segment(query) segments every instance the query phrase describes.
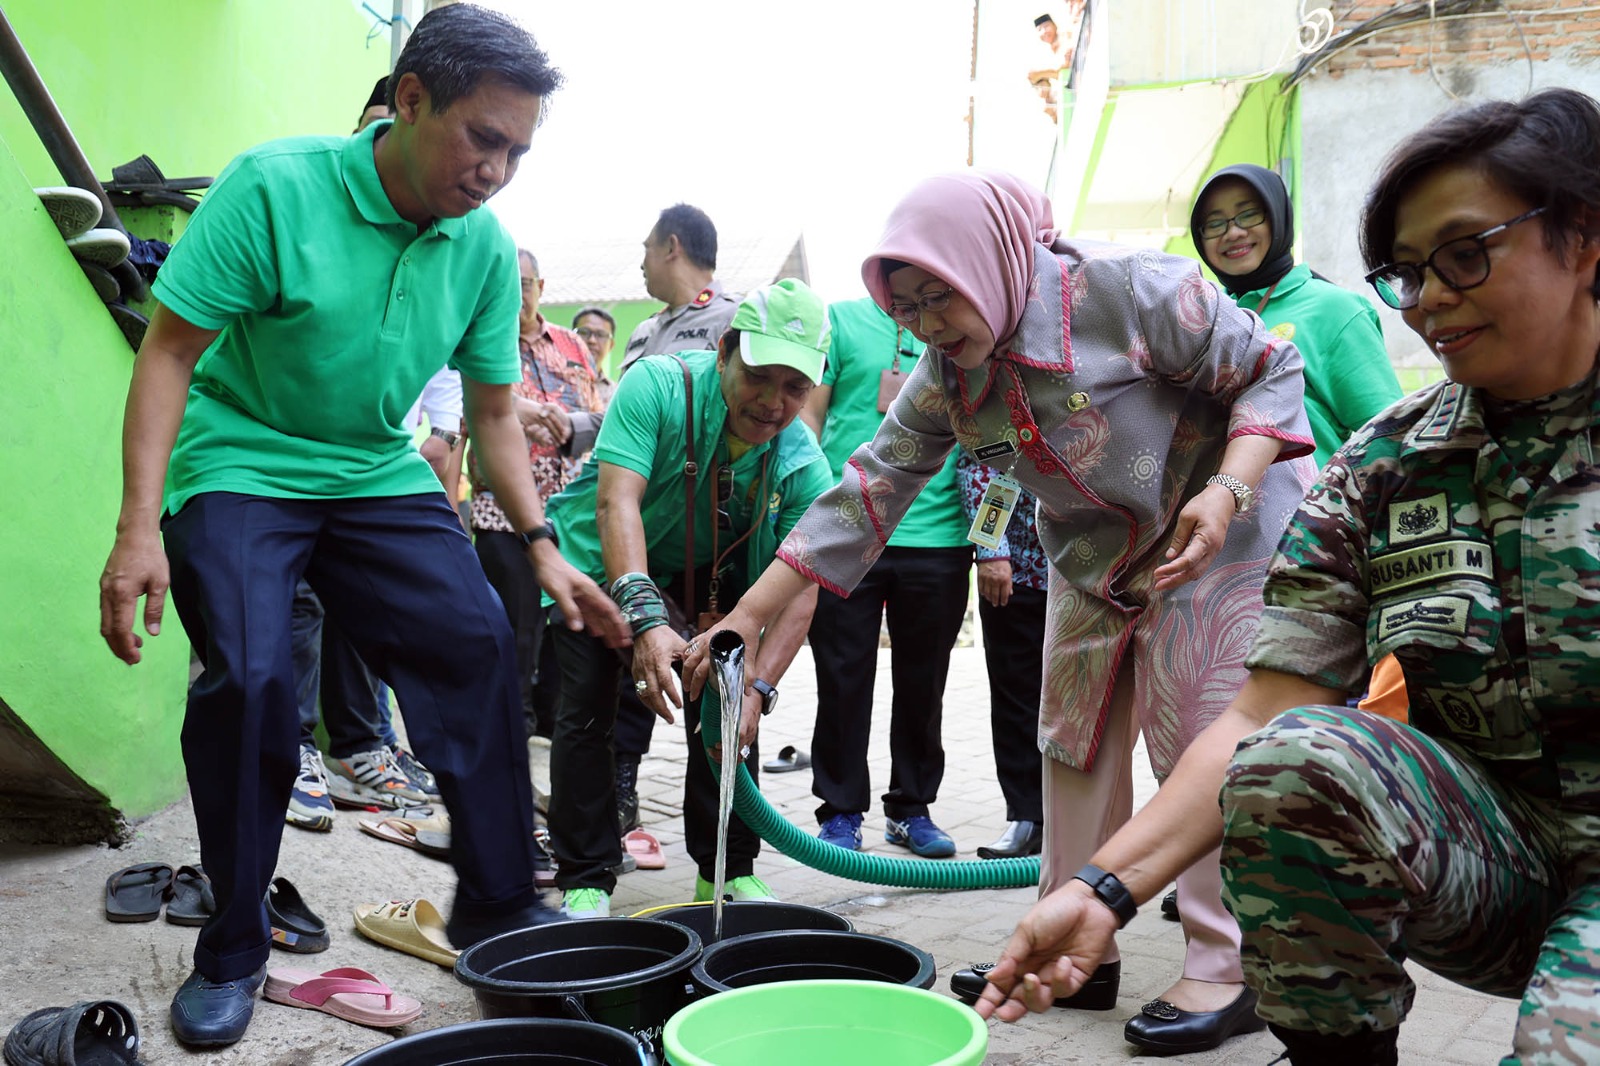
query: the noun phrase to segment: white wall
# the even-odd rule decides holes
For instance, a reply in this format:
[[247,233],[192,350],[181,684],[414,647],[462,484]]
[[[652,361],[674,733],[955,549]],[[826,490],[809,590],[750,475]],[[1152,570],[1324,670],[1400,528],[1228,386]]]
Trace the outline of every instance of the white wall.
[[[1302,201],[1296,221],[1304,261],[1335,282],[1372,298],[1359,252],[1358,229],[1361,206],[1384,158],[1400,140],[1436,115],[1457,106],[1430,77],[1406,71],[1347,71],[1336,79],[1314,75],[1301,83],[1302,151]],[[1476,68],[1472,94],[1462,101],[1467,104],[1498,98],[1519,99],[1529,90],[1529,68],[1526,63]],[[1398,312],[1378,307],[1390,353],[1398,365],[1433,366],[1435,358],[1405,326]],[[1533,69],[1533,90],[1566,85],[1600,97],[1600,67],[1581,67],[1550,60]]]
[[1294,59],[1299,0],[1105,0],[1111,23],[1113,81],[1117,86],[1243,76],[1267,70]]

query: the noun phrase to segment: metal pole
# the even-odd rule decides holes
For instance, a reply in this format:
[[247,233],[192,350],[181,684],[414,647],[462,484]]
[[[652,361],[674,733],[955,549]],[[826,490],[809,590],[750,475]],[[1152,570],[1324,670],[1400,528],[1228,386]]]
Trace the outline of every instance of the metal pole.
[[[69,184],[94,194],[102,203],[101,227],[115,229],[128,236],[127,230],[45,85],[4,13],[0,9],[0,71],[64,180]],[[131,264],[120,264],[115,272],[125,298],[138,303],[149,296],[147,285]]]
[[67,183],[95,194],[102,202],[102,226],[127,232],[87,159],[9,22],[0,9],[0,71],[60,173]]
[[391,71],[395,69],[405,42],[405,0],[394,0],[392,8],[392,18],[390,23],[391,35],[391,59],[389,67]]

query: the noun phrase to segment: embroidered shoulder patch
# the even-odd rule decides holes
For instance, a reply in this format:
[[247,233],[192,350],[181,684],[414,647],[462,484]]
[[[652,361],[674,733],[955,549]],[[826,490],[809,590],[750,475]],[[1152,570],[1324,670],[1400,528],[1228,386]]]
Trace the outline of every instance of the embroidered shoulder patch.
[[1427,584],[1451,578],[1474,578],[1488,580],[1494,578],[1488,545],[1468,540],[1451,540],[1411,548],[1378,556],[1371,560],[1369,571],[1370,594],[1374,597],[1422,584]]
[[1441,595],[1409,600],[1381,606],[1378,624],[1378,640],[1384,640],[1403,630],[1410,629],[1424,629],[1464,636],[1466,632],[1470,601],[1466,596]]
[[1450,516],[1447,496],[1442,492],[1417,500],[1391,502],[1388,507],[1389,531],[1388,543],[1393,546],[1447,534],[1450,529]]

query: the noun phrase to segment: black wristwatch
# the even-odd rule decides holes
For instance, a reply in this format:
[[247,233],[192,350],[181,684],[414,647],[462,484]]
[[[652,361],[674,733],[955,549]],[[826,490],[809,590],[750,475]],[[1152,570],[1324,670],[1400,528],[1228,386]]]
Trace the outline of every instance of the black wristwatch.
[[750,687],[756,691],[763,699],[761,712],[763,716],[770,714],[775,707],[778,699],[778,690],[764,680],[757,678],[750,683]]
[[522,542],[525,549],[531,548],[534,543],[540,540],[549,539],[554,543],[556,539],[556,534],[552,523],[547,519],[543,524],[525,532],[519,532],[517,535]]
[[1131,894],[1125,885],[1113,874],[1091,864],[1087,864],[1074,875],[1074,879],[1082,881],[1089,885],[1098,899],[1112,909],[1119,919],[1119,927],[1125,927],[1138,911]]
[[430,430],[430,435],[439,438],[445,442],[449,448],[453,450],[459,443],[461,439],[461,434],[457,432],[453,432],[439,427],[432,427]]

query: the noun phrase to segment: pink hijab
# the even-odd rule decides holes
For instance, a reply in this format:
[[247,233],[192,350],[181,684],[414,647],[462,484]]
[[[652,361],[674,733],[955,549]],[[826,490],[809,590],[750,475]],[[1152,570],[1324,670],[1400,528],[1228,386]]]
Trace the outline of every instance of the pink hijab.
[[862,277],[873,300],[886,311],[891,300],[881,261],[888,258],[918,266],[953,287],[973,305],[999,343],[1011,337],[1021,319],[1033,270],[1034,244],[1051,245],[1057,236],[1048,199],[1035,188],[1011,174],[997,171],[970,170],[935,176],[917,184],[893,210],[876,247],[863,263]]

